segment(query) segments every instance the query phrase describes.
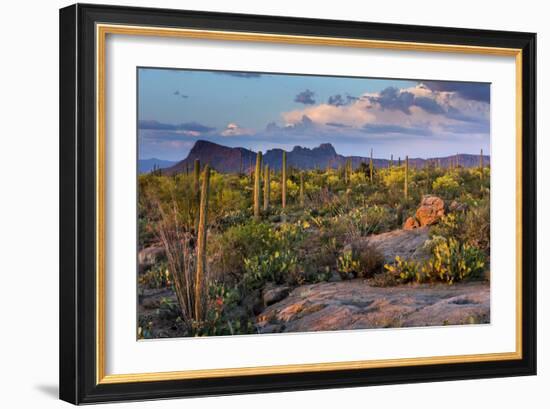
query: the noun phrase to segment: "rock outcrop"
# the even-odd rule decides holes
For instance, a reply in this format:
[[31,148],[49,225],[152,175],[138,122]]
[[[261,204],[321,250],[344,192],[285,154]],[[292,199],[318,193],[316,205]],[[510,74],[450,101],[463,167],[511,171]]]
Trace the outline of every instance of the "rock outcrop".
[[440,197],[432,195],[425,195],[422,199],[419,207],[416,212],[415,217],[409,217],[405,222],[403,228],[406,230],[412,230],[421,227],[433,225],[439,221],[445,214],[445,203]]
[[445,284],[429,285],[411,285],[382,288],[369,286],[366,280],[353,280],[348,281],[307,285],[296,288],[283,300],[270,306],[257,316],[257,328],[260,333],[281,332],[297,332],[377,328],[390,327],[410,327],[490,323],[490,285],[484,282],[449,285]]

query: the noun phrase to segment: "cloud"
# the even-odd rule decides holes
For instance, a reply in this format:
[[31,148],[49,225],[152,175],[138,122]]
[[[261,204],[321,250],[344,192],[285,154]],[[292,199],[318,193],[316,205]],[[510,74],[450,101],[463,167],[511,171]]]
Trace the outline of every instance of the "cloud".
[[427,97],[415,97],[414,101],[414,105],[420,107],[425,111],[432,114],[443,114],[446,112],[443,108],[435,99]]
[[300,119],[292,123],[288,123],[284,126],[279,126],[274,122],[269,123],[266,127],[266,132],[274,132],[283,131],[287,132],[292,131],[297,131],[301,132],[314,129],[316,124],[306,115],[302,115]]
[[168,124],[159,122],[155,120],[140,120],[138,123],[138,128],[142,130],[172,131],[178,131],[191,132],[204,133],[211,132],[216,129],[196,122],[190,122],[178,124]]
[[252,135],[256,132],[254,130],[240,127],[237,123],[229,123],[226,127],[221,133],[222,136],[235,136]]
[[341,106],[348,105],[356,101],[358,98],[353,96],[347,95],[343,97],[341,94],[338,94],[330,96],[327,102],[330,105],[337,106]]
[[431,90],[439,92],[455,92],[463,99],[489,103],[490,101],[490,84],[486,83],[457,82],[445,81],[423,81],[423,84]]
[[294,101],[300,103],[308,105],[312,105],[315,104],[315,100],[313,98],[315,93],[312,91],[308,89],[304,90],[295,96]]
[[325,125],[338,128],[351,128],[349,127],[351,126],[340,123],[334,122],[326,122]]
[[246,79],[259,78],[263,75],[259,73],[250,72],[246,72],[226,71],[215,71],[216,74],[223,75]]
[[326,132],[327,135],[356,136],[366,132],[377,137],[402,135],[403,138],[414,136],[432,136],[456,134],[483,133],[488,134],[490,111],[488,103],[464,98],[456,91],[434,91],[423,83],[412,87],[402,89],[389,87],[377,92],[365,93],[358,98],[345,98],[340,94],[332,95],[327,103],[317,104],[280,114],[287,125],[299,124],[305,114],[315,125],[317,132]]
[[398,110],[403,112],[408,115],[411,113],[410,108],[414,105],[415,95],[408,91],[403,91],[398,89],[394,87],[388,87],[383,90],[377,95],[369,97],[370,101],[378,104],[383,109],[394,110]]
[[388,124],[377,124],[374,123],[370,124],[366,124],[362,129],[366,132],[376,134],[398,134],[411,135],[428,136],[432,135],[432,131],[428,128],[412,127],[408,127],[396,125]]
[[328,104],[330,105],[337,106],[341,106],[346,104],[344,101],[344,100],[340,94],[335,94],[337,95],[330,96],[328,100]]
[[175,90],[177,91],[174,91],[173,95],[177,96],[181,96],[179,97],[186,99],[188,98],[188,95],[182,94],[179,90]]

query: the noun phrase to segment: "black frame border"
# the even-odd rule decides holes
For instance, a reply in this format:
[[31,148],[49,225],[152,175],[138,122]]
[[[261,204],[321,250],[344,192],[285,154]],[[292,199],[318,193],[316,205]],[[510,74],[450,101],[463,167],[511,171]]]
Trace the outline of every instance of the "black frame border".
[[[528,375],[536,375],[536,33],[527,33],[343,21],[128,7],[76,4],[60,10],[60,309],[60,399],[76,404],[117,401],[318,389]],[[108,384],[96,384],[96,193],[95,27],[95,23],[104,23],[297,35],[322,36],[376,40],[514,48],[522,50],[522,234],[522,358],[518,360],[446,364],[232,377],[184,380]]]

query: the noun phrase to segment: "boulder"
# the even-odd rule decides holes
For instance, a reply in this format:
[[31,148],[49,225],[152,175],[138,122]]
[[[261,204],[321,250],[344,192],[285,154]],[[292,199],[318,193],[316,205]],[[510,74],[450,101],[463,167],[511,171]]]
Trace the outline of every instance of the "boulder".
[[146,269],[154,265],[160,258],[164,256],[165,252],[163,247],[155,246],[151,247],[147,247],[140,250],[138,254],[139,271],[142,272]]
[[420,225],[417,220],[413,217],[409,217],[405,222],[403,226],[403,229],[406,230],[412,230],[417,228],[421,226]]
[[427,226],[432,225],[436,223],[444,216],[445,212],[445,204],[443,200],[437,196],[431,195],[427,195],[422,198],[420,206],[416,212],[416,219],[421,226]]
[[369,248],[374,249],[382,255],[385,263],[393,263],[396,256],[406,259],[411,259],[420,260],[426,258],[427,253],[424,244],[429,238],[428,231],[429,227],[420,227],[412,230],[402,230],[400,229],[380,234],[374,235],[358,239],[351,243],[344,246],[343,252],[352,251],[357,254],[361,254]]
[[458,201],[453,200],[449,206],[449,212],[464,212],[468,210],[468,205],[464,203],[456,202]]
[[288,286],[267,286],[263,291],[263,302],[265,306],[269,306],[284,299],[289,295],[290,289]]

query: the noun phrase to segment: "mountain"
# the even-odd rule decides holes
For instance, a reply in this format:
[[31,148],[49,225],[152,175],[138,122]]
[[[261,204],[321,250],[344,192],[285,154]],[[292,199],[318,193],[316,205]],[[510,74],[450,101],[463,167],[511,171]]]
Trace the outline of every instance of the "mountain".
[[[172,174],[192,171],[195,159],[199,159],[202,164],[208,163],[212,167],[219,172],[226,173],[249,172],[255,167],[256,152],[240,147],[236,148],[228,147],[208,141],[198,140],[185,159],[162,171],[163,173]],[[353,168],[357,168],[363,162],[368,163],[370,158],[359,156],[345,156],[338,154],[330,143],[324,143],[312,149],[299,146],[295,146],[291,151],[287,151],[287,166],[302,169],[325,168],[329,167],[336,168],[345,164],[346,160],[351,159]],[[465,154],[459,154],[451,156],[425,159],[421,158],[409,158],[409,167],[422,167],[429,163],[437,164],[442,167],[448,167],[458,159],[459,165],[465,167],[479,166],[479,155]],[[269,165],[271,169],[281,170],[283,149],[270,149],[263,155],[263,163]],[[389,167],[390,163],[388,159],[373,158],[374,167]],[[490,156],[484,155],[483,160],[485,164],[489,164]],[[398,163],[399,158],[395,157],[394,164]]]
[[138,174],[146,173],[150,172],[154,167],[161,168],[165,168],[173,166],[176,162],[173,161],[163,160],[155,158],[148,159],[138,159]]

